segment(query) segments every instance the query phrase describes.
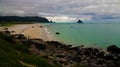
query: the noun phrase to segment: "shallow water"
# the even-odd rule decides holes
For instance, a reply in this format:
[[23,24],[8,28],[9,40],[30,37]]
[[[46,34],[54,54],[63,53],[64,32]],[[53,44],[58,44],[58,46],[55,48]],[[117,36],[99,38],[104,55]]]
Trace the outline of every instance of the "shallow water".
[[[81,24],[73,23],[69,24],[65,23],[54,23],[50,24],[45,24],[48,28],[51,33],[53,33],[56,38],[57,39],[62,42],[68,44],[72,44],[74,46],[83,45],[87,46],[91,46],[105,48],[110,45],[113,45],[114,44],[120,47],[120,24],[116,23],[117,24]],[[61,32],[60,33],[59,35],[54,34],[57,32]]]

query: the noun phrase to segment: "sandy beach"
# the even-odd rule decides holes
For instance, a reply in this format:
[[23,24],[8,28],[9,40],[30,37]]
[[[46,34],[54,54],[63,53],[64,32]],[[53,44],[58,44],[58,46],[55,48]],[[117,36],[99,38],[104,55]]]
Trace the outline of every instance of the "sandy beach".
[[16,25],[9,28],[10,31],[15,31],[11,34],[22,34],[26,36],[26,37],[33,38],[37,38],[45,40],[43,41],[48,41],[55,40],[55,39],[50,33],[50,31],[49,33],[47,27],[44,26],[40,24],[18,24],[20,25]]

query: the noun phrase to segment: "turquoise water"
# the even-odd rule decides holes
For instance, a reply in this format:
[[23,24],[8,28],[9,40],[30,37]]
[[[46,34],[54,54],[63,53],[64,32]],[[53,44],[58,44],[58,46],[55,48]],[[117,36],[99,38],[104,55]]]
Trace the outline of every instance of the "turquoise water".
[[[57,40],[58,40],[64,43],[68,44],[72,44],[74,46],[84,45],[87,46],[93,46],[97,47],[106,48],[106,47],[114,44],[120,47],[120,24],[115,23],[117,24],[82,24],[72,23],[74,24],[70,23],[72,24],[58,23],[54,23],[52,24],[46,24],[51,33],[53,33]],[[60,35],[56,35],[55,32],[60,32]]]

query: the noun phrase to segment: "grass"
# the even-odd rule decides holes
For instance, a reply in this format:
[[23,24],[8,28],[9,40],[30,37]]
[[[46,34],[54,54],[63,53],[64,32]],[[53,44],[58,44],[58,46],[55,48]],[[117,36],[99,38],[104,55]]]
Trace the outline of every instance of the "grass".
[[0,67],[54,67],[54,66],[46,62],[45,63],[45,59],[44,61],[40,56],[31,55],[28,50],[28,46],[27,48],[26,46],[22,44],[17,44],[11,43],[5,39],[7,38],[5,37],[9,38],[9,36],[4,36],[0,34]]
[[32,24],[36,22],[12,22],[0,21],[0,26],[5,27],[5,26],[9,26],[17,24]]

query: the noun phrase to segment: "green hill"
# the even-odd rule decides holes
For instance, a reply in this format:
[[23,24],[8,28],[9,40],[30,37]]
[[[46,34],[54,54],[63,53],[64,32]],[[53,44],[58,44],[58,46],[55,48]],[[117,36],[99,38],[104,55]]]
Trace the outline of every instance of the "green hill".
[[22,22],[20,23],[25,22],[25,23],[28,22],[36,22],[45,23],[49,23],[48,19],[44,17],[32,16],[27,16],[23,17],[17,16],[0,16],[0,21],[9,22]]

